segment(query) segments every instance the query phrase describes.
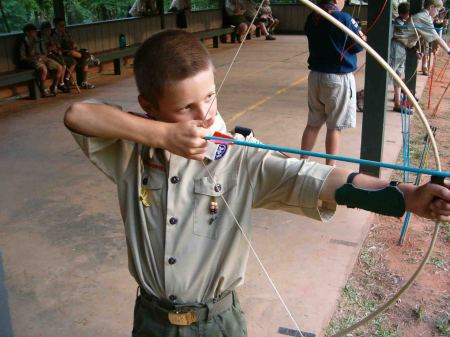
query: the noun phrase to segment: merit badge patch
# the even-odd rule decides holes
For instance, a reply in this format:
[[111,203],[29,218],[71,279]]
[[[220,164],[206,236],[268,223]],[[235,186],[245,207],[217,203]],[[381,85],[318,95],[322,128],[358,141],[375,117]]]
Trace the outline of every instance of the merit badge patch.
[[219,144],[217,148],[215,156],[215,160],[218,160],[222,158],[226,154],[228,147],[226,144]]

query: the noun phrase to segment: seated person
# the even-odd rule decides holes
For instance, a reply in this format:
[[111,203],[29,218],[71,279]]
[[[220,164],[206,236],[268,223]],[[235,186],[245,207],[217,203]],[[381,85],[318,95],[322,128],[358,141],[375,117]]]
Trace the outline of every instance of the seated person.
[[260,10],[259,15],[259,20],[265,24],[268,31],[270,35],[273,35],[274,30],[279,23],[278,19],[273,17],[272,11],[270,5],[270,0],[263,0],[263,4]]
[[[241,7],[245,9],[244,15],[247,20],[252,21],[256,14],[257,9],[258,7],[254,1],[252,0],[240,0],[241,6]],[[266,38],[266,40],[276,40],[276,38],[270,34],[269,33],[263,21],[262,21],[257,17],[254,22],[254,24],[260,28],[261,32]]]
[[50,22],[46,21],[41,24],[40,28],[41,38],[41,48],[44,54],[49,58],[55,61],[62,66],[62,70],[61,75],[59,79],[58,89],[62,92],[66,93],[70,92],[70,87],[65,85],[65,76],[66,72],[68,73],[66,76],[68,82],[70,75],[73,71],[75,67],[75,63],[71,64],[67,67],[61,51],[58,47],[57,43],[52,35],[52,31]]
[[57,42],[59,47],[62,51],[63,56],[67,64],[75,61],[78,67],[81,69],[82,77],[78,84],[82,89],[92,89],[96,87],[87,81],[88,66],[89,62],[93,62],[99,64],[98,58],[96,59],[85,49],[79,49],[70,35],[65,28],[65,23],[64,19],[60,18],[54,18],[54,24],[55,30],[53,35]]
[[[62,72],[62,66],[55,61],[47,57],[42,50],[40,40],[37,34],[37,27],[33,24],[29,23],[24,26],[23,29],[25,36],[19,47],[19,53],[20,63],[23,67],[32,68],[39,72],[38,86],[43,97],[55,96],[57,92],[57,86],[58,80],[61,76]],[[47,77],[49,70],[53,70],[54,72],[53,82],[50,90],[45,87],[45,80]]]
[[[241,43],[244,35],[249,28],[250,23],[246,19],[244,15],[245,10],[242,8],[239,0],[226,0],[225,5],[225,16],[224,21],[226,25],[236,27],[235,32],[238,37],[238,41]],[[251,25],[249,34],[253,33],[256,28],[254,25]]]

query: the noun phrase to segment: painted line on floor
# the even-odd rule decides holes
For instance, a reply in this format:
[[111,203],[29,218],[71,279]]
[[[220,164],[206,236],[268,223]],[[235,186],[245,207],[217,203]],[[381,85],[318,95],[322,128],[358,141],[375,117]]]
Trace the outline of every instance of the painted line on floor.
[[284,327],[279,327],[278,332],[280,334],[290,336],[299,337],[303,336],[304,337],[316,337],[316,335],[312,333],[302,331],[301,334],[298,330],[286,328]]
[[257,102],[238,112],[226,121],[227,122],[225,123],[230,125],[237,121],[240,118],[249,112],[259,107],[271,99],[284,93],[288,90],[304,82],[308,79],[308,75],[305,76],[300,78],[294,81],[289,85],[276,91],[275,94],[266,96]]
[[13,337],[12,331],[12,327],[10,314],[8,300],[8,296],[6,288],[4,284],[5,275],[3,266],[3,262],[1,252],[0,253],[0,336],[5,337]]

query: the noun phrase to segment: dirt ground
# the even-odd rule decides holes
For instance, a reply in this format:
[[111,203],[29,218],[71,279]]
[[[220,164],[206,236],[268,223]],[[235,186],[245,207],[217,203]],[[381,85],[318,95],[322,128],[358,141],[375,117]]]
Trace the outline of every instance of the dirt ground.
[[[406,238],[402,247],[397,244],[404,218],[396,219],[380,216],[374,217],[370,233],[366,239],[353,272],[342,292],[342,297],[327,332],[329,336],[341,329],[359,320],[391,298],[410,277],[418,267],[430,243],[435,223],[412,216]],[[437,336],[450,337],[450,223],[442,223],[440,234],[430,258],[422,273],[407,292],[383,315],[350,336],[404,337],[433,337]],[[446,55],[438,57],[435,66],[430,96],[431,75],[420,102],[433,126],[438,128],[436,136],[443,170],[450,171],[450,110],[450,88],[445,93],[446,88],[450,83],[450,67],[447,63],[449,59]],[[424,144],[424,129],[415,113],[412,118],[411,135],[411,164],[418,167]],[[431,150],[426,164],[427,168],[435,168],[434,159]],[[392,179],[403,180],[403,173],[394,173]],[[436,107],[442,96],[442,100],[436,113]],[[397,163],[403,162],[401,153]],[[410,180],[414,180],[416,175],[411,175]],[[428,109],[428,98],[431,104]]]

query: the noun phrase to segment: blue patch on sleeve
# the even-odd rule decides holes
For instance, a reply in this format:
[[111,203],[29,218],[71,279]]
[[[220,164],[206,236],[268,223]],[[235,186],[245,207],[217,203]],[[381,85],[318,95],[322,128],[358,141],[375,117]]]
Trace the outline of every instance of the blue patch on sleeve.
[[228,146],[224,144],[220,144],[217,149],[216,152],[215,156],[215,160],[219,160],[219,159],[223,158],[227,151],[228,147]]

